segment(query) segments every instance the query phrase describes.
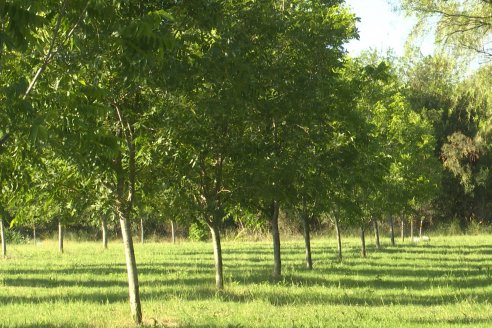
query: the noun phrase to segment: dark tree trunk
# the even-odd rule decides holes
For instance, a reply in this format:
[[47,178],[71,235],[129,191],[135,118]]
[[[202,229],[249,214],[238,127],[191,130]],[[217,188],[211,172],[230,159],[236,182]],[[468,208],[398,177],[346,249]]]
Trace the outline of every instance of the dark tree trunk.
[[36,231],[36,227],[34,225],[33,228],[33,241],[35,246],[37,243]]
[[5,257],[7,256],[6,241],[6,236],[4,222],[2,217],[0,220],[0,230],[1,240],[2,252],[2,256]]
[[177,243],[176,242],[176,222],[173,220],[171,220],[171,239],[173,244]]
[[390,237],[391,245],[394,246],[395,246],[395,241],[394,226],[394,222],[393,217],[390,216],[389,220],[390,230]]
[[278,280],[281,276],[281,260],[280,241],[280,237],[278,221],[279,213],[279,205],[277,201],[273,201],[272,206],[272,214],[271,218],[272,230],[273,245],[274,251],[274,268],[273,275],[274,279]]
[[405,239],[405,221],[403,216],[400,220],[401,220],[401,239],[403,243]]
[[107,249],[108,247],[108,237],[107,224],[107,220],[105,216],[103,216],[102,221],[102,241],[104,249]]
[[365,230],[362,226],[360,229],[361,247],[361,255],[362,257],[366,257],[366,251],[365,234]]
[[339,217],[335,216],[335,223],[337,239],[337,240],[338,260],[341,261],[342,259],[342,248],[341,235],[341,231],[338,218]]
[[58,225],[58,240],[59,252],[62,253],[64,252],[64,227],[60,220],[59,222]]
[[211,231],[213,243],[214,255],[216,274],[215,276],[216,280],[216,288],[220,290],[224,289],[223,276],[223,268],[222,253],[221,246],[220,231],[218,227],[214,225],[210,225],[209,227]]
[[410,219],[410,241],[413,242],[414,240],[414,219],[412,216]]
[[379,249],[381,248],[380,241],[379,230],[378,221],[375,219],[373,219],[374,230],[375,236],[375,240],[376,248]]
[[419,238],[422,238],[423,224],[424,219],[421,219],[420,221],[419,234]]
[[310,233],[310,229],[308,216],[305,212],[303,215],[303,223],[304,237],[305,243],[306,261],[306,265],[308,269],[313,269],[311,250]]

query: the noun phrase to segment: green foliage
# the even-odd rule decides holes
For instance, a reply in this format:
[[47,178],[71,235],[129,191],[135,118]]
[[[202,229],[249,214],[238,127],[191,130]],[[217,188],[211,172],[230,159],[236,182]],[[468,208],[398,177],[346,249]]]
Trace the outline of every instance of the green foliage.
[[208,239],[209,235],[208,227],[204,224],[198,221],[193,223],[189,226],[188,237],[190,240],[195,241],[205,241]]
[[14,244],[16,245],[21,244],[25,244],[29,243],[29,238],[26,238],[26,236],[20,232],[16,230],[10,229],[6,229],[6,242],[9,244]]
[[408,15],[415,15],[417,18],[417,23],[414,29],[414,37],[421,36],[427,34],[430,30],[435,32],[435,39],[437,43],[444,47],[452,48],[455,52],[455,54],[478,55],[489,60],[492,58],[492,50],[490,46],[491,28],[492,7],[490,1],[486,0],[449,0],[445,1],[423,0],[400,0],[402,7]]

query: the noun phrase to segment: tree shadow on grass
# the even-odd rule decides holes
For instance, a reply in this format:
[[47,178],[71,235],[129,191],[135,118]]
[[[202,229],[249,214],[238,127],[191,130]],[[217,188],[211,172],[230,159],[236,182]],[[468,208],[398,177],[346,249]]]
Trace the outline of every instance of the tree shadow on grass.
[[20,328],[61,328],[59,327],[68,328],[76,327],[79,328],[85,328],[94,327],[93,325],[78,323],[74,324],[74,323],[61,322],[59,323],[54,324],[48,323],[35,323],[17,324],[13,327]]
[[424,319],[412,320],[411,322],[415,324],[422,325],[444,325],[442,324],[451,325],[456,325],[461,326],[465,325],[470,326],[489,323],[489,327],[492,327],[492,319],[475,318],[463,317],[465,318],[447,319],[443,320],[434,318],[435,319]]

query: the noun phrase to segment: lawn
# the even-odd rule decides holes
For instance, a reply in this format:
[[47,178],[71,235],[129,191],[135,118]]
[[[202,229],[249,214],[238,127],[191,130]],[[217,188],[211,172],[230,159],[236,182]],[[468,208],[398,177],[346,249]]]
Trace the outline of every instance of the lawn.
[[[369,246],[367,259],[359,257],[358,239],[344,239],[344,260],[340,264],[336,259],[336,240],[323,238],[313,239],[314,271],[305,270],[302,240],[293,240],[282,243],[283,280],[277,283],[271,280],[272,254],[270,242],[223,242],[225,290],[221,292],[215,291],[212,247],[211,243],[182,242],[178,244],[160,243],[136,244],[136,249],[145,326],[178,327],[422,327],[450,326],[492,327],[492,236],[433,237],[429,243],[416,245],[407,243],[393,247],[383,243],[383,249],[378,251]],[[9,259],[0,259],[0,326],[11,327],[131,327],[127,292],[126,275],[122,245],[117,242],[110,243],[108,250],[103,250],[100,243],[85,243],[66,241],[64,254],[58,254],[56,242],[45,241],[37,245],[9,245]]]

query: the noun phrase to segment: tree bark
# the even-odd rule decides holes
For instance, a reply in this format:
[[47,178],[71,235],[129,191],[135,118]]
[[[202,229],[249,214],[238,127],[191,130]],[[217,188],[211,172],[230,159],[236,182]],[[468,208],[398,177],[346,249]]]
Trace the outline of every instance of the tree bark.
[[394,226],[394,222],[393,217],[390,216],[389,220],[390,230],[390,237],[391,245],[394,246],[395,246],[395,241]]
[[2,252],[2,256],[5,257],[7,256],[6,242],[6,238],[5,229],[3,218],[1,218],[0,221],[0,229]]
[[138,277],[137,268],[133,244],[131,233],[130,224],[128,218],[120,208],[118,212],[119,217],[122,236],[123,240],[125,255],[128,278],[129,292],[129,300],[130,302],[131,314],[135,322],[139,324],[142,322],[142,315],[139,291]]
[[361,255],[362,257],[366,257],[366,251],[365,234],[365,229],[362,227],[360,227],[360,231],[361,245]]
[[339,217],[335,216],[335,224],[337,239],[338,261],[342,261],[342,248],[341,235],[341,231],[338,218]]
[[133,319],[137,325],[142,324],[142,314],[139,290],[137,267],[136,262],[133,242],[131,233],[130,220],[135,195],[136,167],[136,153],[132,126],[124,119],[122,112],[116,103],[112,103],[121,126],[121,131],[124,135],[128,149],[128,170],[126,173],[122,164],[122,154],[120,154],[116,160],[116,169],[117,183],[116,188],[117,200],[115,208],[120,221],[121,232],[124,246],[128,280],[130,308]]
[[310,233],[310,228],[309,223],[308,216],[305,212],[303,215],[303,226],[304,234],[306,258],[306,267],[311,270],[313,267],[311,250]]
[[420,221],[419,234],[419,238],[422,238],[423,225],[423,221],[425,220],[421,219]]
[[59,251],[60,253],[64,253],[64,227],[60,220],[58,223],[58,241]]
[[380,241],[379,231],[378,222],[376,219],[373,219],[374,230],[375,236],[375,240],[376,248],[379,249],[381,248]]
[[410,241],[413,242],[414,240],[414,219],[412,216],[410,219]]
[[403,243],[405,239],[405,230],[404,217],[403,217],[399,220],[401,220],[401,239]]
[[143,218],[141,218],[140,221],[140,230],[141,234],[140,235],[141,243],[143,246],[144,242],[144,229]]
[[171,239],[173,244],[177,243],[176,242],[176,224],[174,220],[171,220]]
[[35,246],[37,243],[36,231],[36,227],[34,225],[33,228],[33,241]]
[[105,216],[103,216],[102,221],[102,241],[104,249],[107,249],[108,247],[108,236],[107,225],[107,221]]
[[221,245],[220,232],[217,226],[211,224],[209,227],[211,231],[213,243],[216,274],[216,288],[220,290],[224,289],[223,276],[223,267],[222,254]]
[[279,280],[281,276],[281,261],[280,240],[280,236],[278,223],[279,211],[279,205],[277,201],[272,201],[272,213],[271,220],[272,230],[272,234],[274,253],[274,264],[273,279]]

